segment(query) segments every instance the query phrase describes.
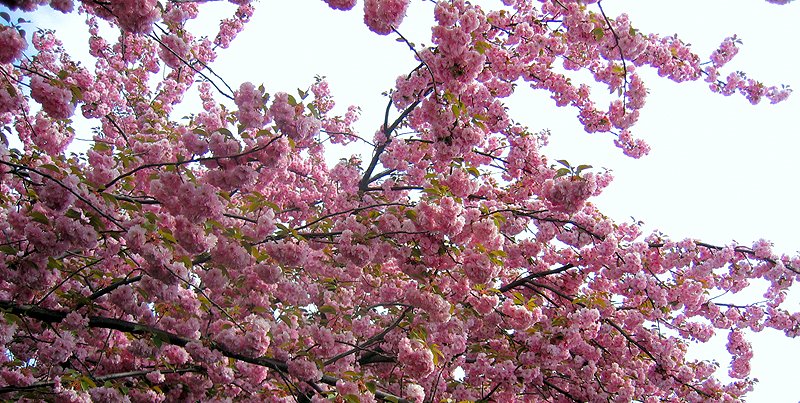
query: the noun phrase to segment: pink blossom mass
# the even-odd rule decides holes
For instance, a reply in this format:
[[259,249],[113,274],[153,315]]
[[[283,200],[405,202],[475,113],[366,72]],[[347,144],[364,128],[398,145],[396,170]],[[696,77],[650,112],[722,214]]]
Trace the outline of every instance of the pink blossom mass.
[[[263,3],[230,0],[227,15],[213,15],[206,2],[139,0],[95,1],[2,1],[19,20],[0,12],[0,311],[0,401],[227,402],[416,402],[730,402],[743,401],[754,388],[752,333],[770,329],[792,338],[800,334],[800,312],[785,301],[800,276],[800,257],[779,253],[769,241],[723,244],[646,232],[638,221],[614,221],[593,203],[614,180],[611,171],[549,157],[544,147],[554,133],[525,126],[511,114],[507,99],[524,86],[547,95],[553,107],[571,110],[579,127],[628,157],[645,158],[652,148],[636,129],[650,90],[645,79],[700,82],[709,97],[735,95],[740,103],[783,102],[792,91],[728,67],[744,44],[731,34],[710,54],[699,54],[683,39],[651,33],[627,15],[608,13],[602,1],[506,0],[491,8],[478,1],[434,1],[428,45],[413,43],[403,34],[410,0],[347,0],[321,0],[307,11],[357,16],[363,34],[407,49],[407,64],[386,64],[393,71],[380,116],[365,115],[358,106],[337,104],[335,85],[323,76],[309,77],[306,87],[274,89],[240,76],[217,74],[214,63],[233,47]],[[48,11],[79,14],[83,25],[68,28],[86,34],[85,56],[70,54],[58,29],[27,29]],[[726,357],[696,358],[687,353],[691,344],[707,342],[719,334],[725,339]],[[194,31],[198,16],[220,19],[211,35]],[[259,49],[271,63],[294,64],[294,56]],[[733,304],[718,296],[743,296],[751,301]],[[359,118],[372,125],[366,133],[355,129]],[[357,147],[368,147],[367,154],[339,155]],[[752,297],[755,283],[767,288],[762,296]],[[283,85],[282,77],[262,77],[272,85]],[[290,33],[263,42],[297,39]]]

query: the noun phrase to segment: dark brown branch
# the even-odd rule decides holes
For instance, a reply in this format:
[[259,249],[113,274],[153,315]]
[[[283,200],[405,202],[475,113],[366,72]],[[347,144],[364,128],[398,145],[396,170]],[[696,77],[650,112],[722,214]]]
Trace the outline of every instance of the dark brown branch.
[[405,317],[407,313],[413,309],[411,306],[405,308],[392,324],[379,333],[371,337],[363,343],[345,352],[339,354],[327,360],[324,364],[324,367],[334,363],[340,359],[357,352],[368,348],[372,345],[383,340],[384,336],[393,329],[396,328]]
[[[107,294],[124,285],[125,285],[137,282],[142,279],[142,275],[138,275],[130,278],[122,279],[98,290],[93,293],[86,298],[89,301],[93,301],[102,296]],[[84,306],[88,304],[88,302],[82,302],[77,305],[76,309]]]
[[[759,260],[774,264],[779,263],[775,259],[769,258],[759,258],[755,256],[755,251],[751,248],[744,246],[734,246],[733,250],[738,253],[755,258]],[[696,246],[719,251],[724,249],[724,247],[710,244],[703,242],[695,241],[694,243]],[[782,262],[785,268],[797,274],[800,274],[800,268],[795,268],[790,263]],[[648,246],[652,248],[662,248],[666,244],[659,242],[655,243],[650,243]]]
[[570,393],[558,387],[552,383],[545,379],[543,382],[546,386],[552,389],[557,391],[569,399],[575,402],[579,402],[581,401],[570,394]]
[[529,282],[534,279],[548,276],[549,275],[556,274],[564,272],[569,269],[576,267],[571,263],[558,268],[540,272],[532,273],[524,277],[514,281],[498,289],[501,292],[506,292],[522,285]]
[[[359,184],[359,190],[362,192],[366,191],[370,184],[373,180],[372,175],[378,163],[380,156],[391,141],[391,134],[414,109],[421,103],[422,99],[418,99],[406,108],[389,127],[384,127],[383,133],[387,138],[374,149],[373,156],[368,166],[368,167],[365,171]],[[388,110],[392,103],[391,100],[387,106],[387,117],[388,115]]]

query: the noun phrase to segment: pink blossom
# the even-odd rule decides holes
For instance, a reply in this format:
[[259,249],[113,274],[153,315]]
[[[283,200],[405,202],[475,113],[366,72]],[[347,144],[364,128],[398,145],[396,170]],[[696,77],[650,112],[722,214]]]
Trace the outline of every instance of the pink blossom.
[[426,395],[423,387],[417,384],[411,383],[407,383],[404,389],[404,397],[411,402],[418,403],[422,403],[424,400]]
[[186,63],[188,63],[187,59],[190,47],[182,38],[173,34],[168,35],[163,35],[161,38],[159,50],[159,55],[167,66],[176,69],[181,67]]
[[42,109],[51,117],[55,119],[68,119],[74,112],[75,106],[72,102],[72,94],[70,90],[61,86],[53,85],[51,81],[37,75],[31,79],[31,96],[42,105]]
[[323,0],[328,4],[330,8],[340,10],[349,10],[353,8],[356,4],[357,0]]
[[90,389],[89,393],[91,396],[93,402],[100,402],[104,403],[119,402],[123,403],[124,402],[130,403],[130,399],[122,394],[118,389],[110,387],[103,386]]
[[[768,241],[714,246],[694,239],[673,240],[661,232],[644,236],[641,223],[612,220],[591,201],[611,181],[611,174],[572,169],[555,173],[545,156],[549,132],[534,133],[511,117],[504,100],[525,84],[548,95],[557,105],[572,108],[587,132],[604,132],[628,156],[641,157],[650,148],[631,131],[648,96],[639,70],[649,69],[674,81],[705,80],[715,93],[742,95],[751,102],[785,100],[790,88],[765,84],[741,72],[721,72],[737,49],[731,37],[705,62],[681,39],[650,34],[623,14],[602,16],[597,2],[504,0],[502,10],[464,0],[436,2],[430,45],[410,44],[415,65],[386,89],[391,102],[366,137],[353,128],[359,110],[351,105],[340,116],[328,82],[319,77],[296,96],[280,91],[270,100],[262,88],[246,81],[233,90],[206,68],[250,21],[254,9],[249,0],[237,0],[214,32],[194,40],[192,20],[206,7],[195,2],[120,1],[79,3],[89,31],[89,59],[76,61],[47,26],[30,37],[36,53],[25,59],[17,22],[0,32],[0,125],[21,147],[0,144],[0,309],[8,314],[0,319],[0,382],[6,399],[138,402],[327,399],[374,401],[377,390],[413,402],[435,399],[459,401],[547,399],[585,401],[739,401],[751,389],[750,364],[753,354],[745,333],[771,328],[792,336],[800,334],[800,314],[787,304],[800,258],[779,255]],[[409,0],[367,0],[363,11],[368,28],[387,34],[403,21]],[[691,341],[705,342],[724,329],[728,333],[729,379],[717,379],[716,364],[686,357]],[[364,157],[330,158],[330,144],[368,144]],[[11,6],[28,10],[46,3],[64,12],[76,7],[74,0],[22,0]],[[142,374],[92,386],[83,375],[103,376],[143,370]],[[72,114],[78,101],[85,118],[97,120],[97,132],[84,132]],[[757,280],[766,290],[755,304],[741,292]],[[199,95],[198,109],[184,111],[179,105],[195,87]],[[92,143],[64,155],[75,131]],[[351,9],[355,0],[325,0],[332,9]],[[585,77],[610,90],[597,97]],[[99,17],[122,34],[105,35]],[[28,387],[38,382],[54,384],[51,389]]]
[[72,12],[74,7],[73,0],[50,0],[50,6],[54,9],[66,14]]
[[462,256],[462,266],[465,274],[470,281],[476,284],[484,284],[490,281],[497,273],[497,268],[490,261],[486,252],[479,252],[469,249]]
[[407,338],[403,338],[398,345],[398,361],[408,369],[407,374],[412,377],[418,379],[424,378],[434,370],[433,353],[418,341],[412,341]]
[[368,27],[374,32],[383,35],[389,34],[393,28],[397,28],[404,18],[409,2],[408,0],[365,0],[364,5],[364,20]]
[[255,266],[254,270],[258,276],[261,280],[268,284],[273,284],[277,282],[281,278],[282,272],[279,266],[261,263]]
[[170,364],[175,365],[182,365],[189,361],[190,357],[189,353],[183,348],[178,346],[170,345],[165,345],[160,352],[160,355],[164,357]]
[[34,144],[50,155],[57,155],[63,152],[73,139],[75,133],[67,128],[61,123],[52,121],[41,112],[36,115],[31,138]]
[[0,64],[9,64],[19,59],[22,55],[23,50],[28,46],[25,40],[17,30],[12,27],[4,27],[0,27]]
[[74,192],[78,179],[74,176],[69,176],[57,182],[51,179],[43,179],[43,186],[38,191],[39,198],[47,207],[57,212],[63,212],[72,205],[75,199],[74,195],[70,190]]
[[264,94],[250,82],[243,82],[235,95],[235,102],[239,109],[237,116],[241,124],[247,128],[257,128],[262,126],[266,120],[263,112],[264,106]]
[[317,119],[313,117],[303,115],[299,113],[301,105],[292,105],[288,94],[284,93],[276,93],[272,106],[268,109],[277,127],[291,139],[300,144],[304,143],[312,137],[319,133],[321,126],[321,122]]
[[160,17],[160,13],[157,0],[120,0],[111,4],[111,10],[116,18],[119,26],[130,33],[139,34],[144,34],[149,33],[152,29],[152,24]]
[[288,370],[291,375],[305,381],[316,381],[322,378],[322,373],[319,369],[316,364],[303,357],[288,361]]
[[589,173],[582,178],[571,176],[564,176],[551,180],[546,181],[543,186],[543,195],[547,201],[551,204],[553,210],[569,213],[573,213],[578,211],[589,196],[593,195],[597,188],[594,176]]

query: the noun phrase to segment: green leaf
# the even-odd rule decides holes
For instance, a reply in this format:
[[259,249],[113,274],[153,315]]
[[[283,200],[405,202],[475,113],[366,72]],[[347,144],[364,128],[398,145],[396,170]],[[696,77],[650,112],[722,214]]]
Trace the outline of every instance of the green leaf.
[[91,215],[88,215],[90,225],[96,230],[96,231],[101,232],[105,227],[99,215],[93,214],[89,214]]
[[162,345],[164,341],[159,335],[155,334],[154,334],[152,338],[153,345],[157,348],[160,348]]
[[10,23],[11,19],[9,13],[5,12],[0,12],[0,17],[2,17],[6,22]]
[[571,167],[570,163],[566,160],[556,160],[556,162],[568,168],[572,168]]
[[591,32],[595,39],[599,41],[600,40],[604,37],[604,32],[603,28],[599,27],[596,28],[591,31]]
[[177,242],[173,235],[169,230],[163,229],[159,229],[157,232],[162,238],[172,243],[177,243]]
[[138,203],[132,203],[125,201],[121,201],[119,204],[120,208],[130,211],[141,211],[141,205]]
[[556,178],[560,177],[570,174],[570,170],[567,168],[561,168],[556,171],[555,179]]
[[108,203],[114,205],[118,205],[117,200],[112,194],[106,193],[100,193],[101,197]]
[[484,41],[477,41],[475,44],[475,50],[480,54],[484,54],[487,49],[491,48],[491,46],[488,42]]
[[336,312],[336,310],[333,306],[327,305],[323,305],[318,308],[319,311],[323,313],[327,313],[332,314]]
[[38,222],[42,224],[49,224],[49,220],[42,212],[36,211],[30,211],[29,215],[33,221]]
[[420,327],[417,327],[412,330],[409,335],[411,338],[416,339],[422,341],[426,341],[427,339],[427,334],[426,330]]
[[82,390],[87,391],[89,390],[97,387],[96,383],[89,377],[88,376],[84,376],[80,378],[80,382],[81,388]]
[[433,356],[434,366],[438,366],[440,361],[442,361],[445,357],[443,353],[436,344],[432,344],[429,346],[431,353],[432,351]]
[[92,148],[96,151],[107,151],[112,149],[112,147],[108,144],[104,142],[96,142]]
[[51,164],[44,164],[39,167],[55,172],[59,172],[61,171],[60,168],[55,165]]

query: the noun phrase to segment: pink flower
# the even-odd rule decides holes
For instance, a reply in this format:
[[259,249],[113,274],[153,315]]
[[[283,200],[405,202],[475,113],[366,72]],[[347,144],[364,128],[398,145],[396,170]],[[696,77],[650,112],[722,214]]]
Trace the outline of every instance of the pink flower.
[[294,105],[288,94],[281,92],[275,94],[274,103],[270,106],[269,111],[277,127],[290,138],[299,144],[304,142],[319,133],[321,126],[321,122],[316,118],[309,116],[301,115],[302,108],[302,104]]
[[27,44],[25,40],[15,28],[9,27],[0,27],[3,30],[0,30],[0,64],[9,64],[20,58],[24,49],[26,48]]
[[250,82],[243,82],[240,87],[235,93],[235,102],[239,109],[237,116],[241,124],[247,128],[257,128],[263,125],[266,119],[263,112],[264,104],[264,94]]
[[405,16],[406,10],[408,6],[409,0],[365,0],[364,7],[364,20],[366,24],[372,31],[381,35],[386,35],[399,26]]
[[343,10],[349,10],[353,8],[356,4],[357,0],[323,0],[328,4],[330,8],[334,9]]
[[255,266],[254,270],[258,277],[263,281],[268,284],[273,284],[279,281],[282,275],[282,272],[279,266],[268,264],[262,263]]
[[76,197],[67,189],[73,188],[77,185],[78,179],[73,176],[69,176],[60,181],[60,183],[50,179],[44,179],[42,188],[37,189],[38,197],[47,207],[59,213],[63,212],[72,205]]
[[40,111],[36,117],[33,127],[33,131],[31,138],[34,144],[50,155],[57,155],[63,152],[71,142],[74,136],[74,131],[69,130],[60,123],[53,122],[49,119]]
[[74,8],[73,0],[50,0],[50,6],[54,9],[66,14],[72,12]]
[[145,34],[151,32],[153,23],[160,17],[159,5],[157,0],[118,0],[110,3],[110,7],[113,13],[116,17],[118,23],[122,29],[128,32],[136,34]]
[[597,189],[597,184],[595,180],[595,176],[591,174],[587,174],[582,178],[574,176],[563,176],[552,180],[548,180],[544,183],[542,193],[544,197],[550,204],[553,210],[572,214],[580,210],[587,199],[594,194]]
[[417,384],[411,383],[407,383],[404,389],[405,394],[405,398],[411,402],[416,403],[422,403],[425,398],[425,391],[423,387]]
[[101,387],[93,388],[88,391],[91,396],[93,402],[130,402],[130,399],[122,394],[118,389],[110,387]]
[[74,112],[75,106],[72,102],[72,94],[70,90],[60,86],[52,85],[50,81],[38,75],[34,75],[31,80],[31,97],[42,105],[42,109],[51,117],[55,119],[68,119]]
[[322,378],[322,373],[319,369],[316,364],[305,358],[297,358],[288,362],[288,370],[291,375],[305,381],[317,381]]
[[181,67],[189,54],[190,46],[181,38],[173,34],[168,35],[161,36],[161,43],[159,49],[159,55],[166,65],[174,69]]
[[420,342],[415,340],[413,341],[407,338],[403,338],[398,344],[398,360],[400,364],[404,365],[407,370],[407,375],[417,379],[423,378],[433,372],[435,367],[433,361],[433,353]]
[[174,365],[182,365],[189,361],[191,357],[187,351],[183,348],[178,346],[172,345],[164,345],[160,351],[160,355],[166,359],[169,364]]
[[485,284],[491,280],[497,273],[497,269],[490,261],[488,255],[484,252],[478,252],[469,248],[462,256],[462,267],[466,276],[474,284]]

